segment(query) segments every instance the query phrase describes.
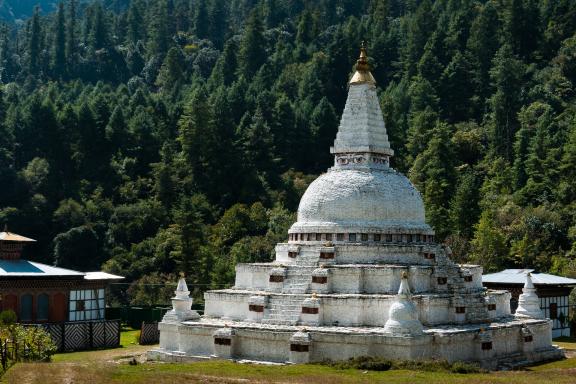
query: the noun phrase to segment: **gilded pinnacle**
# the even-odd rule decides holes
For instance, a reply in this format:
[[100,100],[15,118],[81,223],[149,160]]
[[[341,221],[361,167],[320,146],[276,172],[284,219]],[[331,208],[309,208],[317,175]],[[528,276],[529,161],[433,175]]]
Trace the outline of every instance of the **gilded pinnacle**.
[[357,61],[356,66],[356,70],[352,78],[349,83],[350,85],[355,84],[362,84],[364,83],[375,84],[376,82],[370,71],[370,67],[368,61],[368,59],[365,42],[362,42],[360,50],[360,55]]

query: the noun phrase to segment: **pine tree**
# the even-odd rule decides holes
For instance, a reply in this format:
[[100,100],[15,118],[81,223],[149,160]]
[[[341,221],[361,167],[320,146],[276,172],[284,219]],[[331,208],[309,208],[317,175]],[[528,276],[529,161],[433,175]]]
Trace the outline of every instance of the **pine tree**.
[[76,36],[76,17],[77,19],[76,10],[76,0],[69,0],[68,7],[68,14],[66,28],[66,48],[67,68],[67,72],[70,74],[75,73],[77,62],[77,54],[76,49],[77,45]]
[[442,96],[441,101],[441,109],[447,121],[453,123],[468,120],[471,115],[474,116],[473,111],[475,107],[481,109],[473,104],[474,89],[477,89],[474,79],[472,67],[467,57],[459,52],[457,52],[452,59],[452,60],[444,70],[440,79],[441,83],[440,87]]
[[[311,129],[314,145],[311,149],[313,151],[319,151],[323,148],[329,148],[332,143],[337,131],[339,121],[333,106],[326,97],[323,97],[313,110],[311,117]],[[333,160],[333,156],[328,151],[324,151],[325,156],[318,156],[315,168],[316,172],[320,172],[329,167]]]
[[110,47],[110,40],[109,33],[105,11],[100,3],[96,3],[94,11],[93,19],[89,36],[90,45],[92,49],[97,50]]
[[510,46],[504,45],[496,54],[490,74],[495,88],[495,92],[489,101],[492,109],[491,120],[492,129],[491,136],[491,147],[495,154],[502,156],[508,161],[512,161],[513,153],[513,142],[518,125],[517,116],[521,101],[522,82],[522,78],[524,74],[524,64],[513,55]]
[[155,84],[159,86],[166,92],[167,92],[178,86],[183,77],[183,73],[184,59],[180,49],[176,47],[172,47],[168,52],[159,73]]
[[163,58],[169,48],[169,43],[168,23],[169,25],[166,3],[164,0],[162,1],[158,1],[155,8],[155,12],[150,15],[151,18],[150,23],[151,32],[149,34],[148,50],[150,55],[156,55]]
[[245,76],[248,79],[252,77],[264,63],[267,57],[266,52],[266,42],[263,35],[263,27],[259,11],[255,8],[251,13],[246,23],[245,31],[243,35],[242,42],[240,46],[239,59],[239,68],[240,74]]
[[54,31],[55,29],[54,38],[55,36],[52,68],[56,77],[61,78],[65,76],[66,68],[66,33],[65,28],[66,24],[64,6],[63,2],[58,3],[58,10],[56,16],[55,24]]
[[467,44],[467,48],[471,53],[470,57],[476,69],[475,79],[479,87],[478,95],[483,100],[489,96],[490,86],[490,76],[489,72],[492,65],[493,58],[499,47],[499,41],[493,37],[497,36],[500,26],[497,11],[492,1],[488,1],[481,9],[476,18],[471,25],[470,34]]
[[432,226],[436,231],[437,236],[441,239],[445,238],[451,231],[451,224],[449,212],[451,196],[456,179],[453,160],[454,161],[453,149],[451,144],[449,127],[443,123],[438,123],[431,134],[431,138],[425,151],[418,155],[409,173],[411,179],[419,190],[423,192],[427,218]]
[[144,18],[142,14],[143,10],[143,6],[140,0],[135,0],[130,2],[130,5],[128,11],[128,32],[127,30],[128,41],[135,45],[140,41],[144,39],[145,35],[145,28],[143,28],[144,22]]
[[31,22],[29,41],[29,58],[28,69],[31,75],[35,75],[39,72],[41,64],[40,65],[41,43],[41,33],[40,16],[39,14],[40,10],[38,6],[35,6],[34,13]]
[[481,211],[479,206],[480,194],[480,186],[474,171],[468,168],[465,172],[460,175],[454,197],[450,205],[450,215],[452,222],[454,232],[466,239],[472,239],[474,226],[477,222]]
[[199,0],[196,6],[196,10],[194,14],[194,31],[196,35],[200,39],[204,39],[209,37],[210,21],[208,17],[208,10],[206,0]]
[[214,44],[217,49],[222,49],[227,36],[227,32],[228,24],[227,19],[226,2],[223,0],[213,0],[209,12],[208,16],[209,24],[209,33],[210,39]]

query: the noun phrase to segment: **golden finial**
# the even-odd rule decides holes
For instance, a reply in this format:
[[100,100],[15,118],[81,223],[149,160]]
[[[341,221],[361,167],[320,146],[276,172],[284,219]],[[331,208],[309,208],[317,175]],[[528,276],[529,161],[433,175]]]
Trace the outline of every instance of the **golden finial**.
[[368,62],[368,58],[366,48],[366,42],[362,40],[360,51],[360,55],[357,61],[356,70],[362,71],[369,71],[370,69]]
[[183,278],[185,277],[185,274],[182,270],[179,274],[180,277]]
[[368,58],[366,48],[366,42],[362,41],[360,49],[360,55],[356,63],[356,71],[349,83],[350,84],[361,84],[365,83],[374,84],[377,83],[370,72],[370,67],[368,62]]

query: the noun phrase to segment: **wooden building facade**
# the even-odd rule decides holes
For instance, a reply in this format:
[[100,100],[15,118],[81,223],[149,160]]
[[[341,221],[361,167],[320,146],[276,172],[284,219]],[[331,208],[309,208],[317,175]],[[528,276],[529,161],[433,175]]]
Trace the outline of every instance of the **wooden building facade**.
[[5,231],[0,233],[0,310],[12,309],[17,315],[20,323],[51,323],[105,319],[105,298],[107,285],[112,281],[123,278],[103,272],[89,272],[85,273],[21,259],[21,252],[26,243],[34,242],[34,240]]

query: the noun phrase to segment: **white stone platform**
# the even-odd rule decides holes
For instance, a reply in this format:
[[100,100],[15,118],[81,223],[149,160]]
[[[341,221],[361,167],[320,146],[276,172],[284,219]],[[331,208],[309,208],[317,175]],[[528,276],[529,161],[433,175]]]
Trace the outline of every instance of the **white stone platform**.
[[[534,362],[562,358],[562,350],[550,344],[550,326],[548,320],[516,320],[509,318],[502,321],[483,324],[433,327],[424,328],[424,335],[417,337],[395,337],[386,332],[383,327],[329,327],[270,325],[247,322],[234,322],[217,319],[203,319],[199,321],[186,321],[179,324],[160,323],[161,334],[160,347],[150,352],[149,357],[173,361],[191,361],[204,358],[212,358],[260,360],[280,363],[317,362],[328,360],[343,360],[352,357],[374,355],[390,359],[442,359],[450,362],[459,361],[477,362],[486,369],[495,369],[504,364],[529,364]],[[291,337],[298,332],[307,334],[309,338],[308,349],[293,351]],[[214,333],[221,329],[233,329],[229,345],[216,345]],[[532,337],[530,341],[524,341],[528,332]],[[486,349],[491,342],[491,349]]]

